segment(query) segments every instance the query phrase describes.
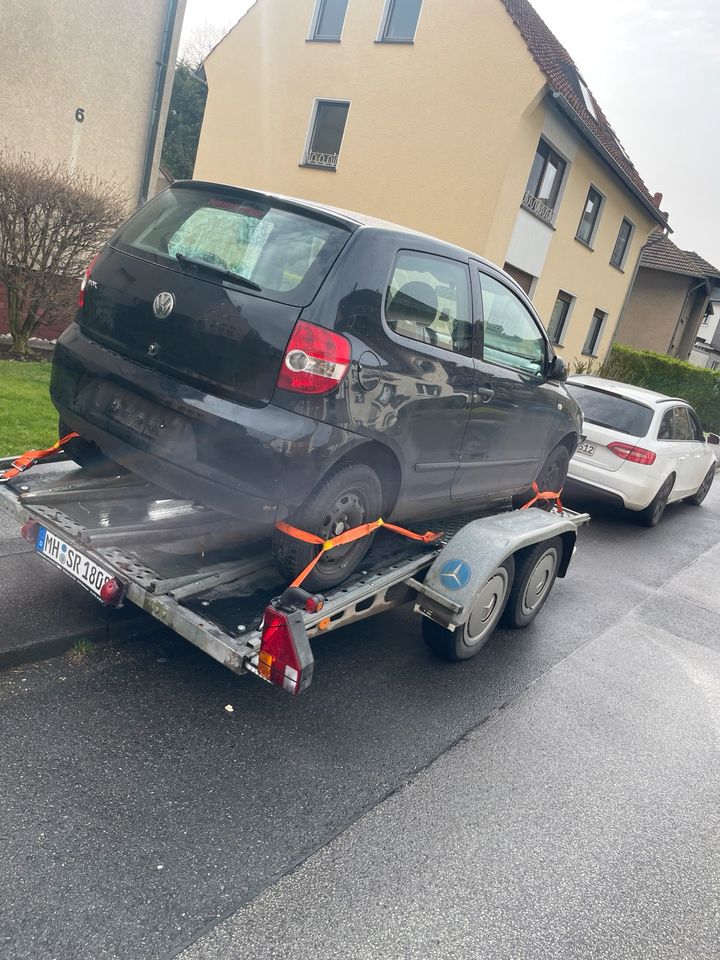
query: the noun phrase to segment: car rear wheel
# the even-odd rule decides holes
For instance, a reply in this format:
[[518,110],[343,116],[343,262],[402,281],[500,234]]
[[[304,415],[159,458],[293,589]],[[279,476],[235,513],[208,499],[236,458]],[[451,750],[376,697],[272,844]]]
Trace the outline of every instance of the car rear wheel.
[[[374,470],[364,464],[350,463],[338,467],[323,480],[303,505],[289,520],[293,526],[328,540],[347,530],[380,518],[382,507],[382,489],[380,481]],[[347,579],[360,565],[375,538],[373,534],[348,544],[325,552],[302,585],[304,589],[320,592],[330,589]],[[277,564],[288,579],[298,576],[317,554],[319,547],[313,544],[308,544],[277,531],[273,540],[273,552]]]
[[705,499],[712,485],[716,471],[714,464],[708,472],[702,483],[696,492],[691,496],[684,498],[684,502],[697,506],[701,505]]
[[664,482],[656,495],[649,505],[644,509],[635,513],[635,519],[641,525],[648,527],[653,527],[657,525],[662,517],[668,502],[669,497],[674,485],[675,480],[675,476],[671,475]]
[[[62,448],[68,457],[81,467],[95,476],[101,477],[114,476],[128,472],[109,458],[93,443],[81,437],[77,437],[68,441]],[[60,439],[73,432],[61,419],[58,425],[58,430]]]
[[440,658],[451,661],[458,661],[468,659],[476,655],[488,641],[503,613],[512,587],[515,571],[514,557],[510,557],[495,570],[477,596],[473,608],[464,624],[452,632],[424,616],[422,622],[423,638],[432,651]]
[[[536,482],[540,492],[561,492],[566,482],[569,466],[569,451],[564,445],[558,445],[549,455],[543,464],[538,475]],[[513,505],[517,510],[534,497],[533,489],[528,489],[527,493],[513,499]],[[550,501],[539,500],[535,505],[542,509],[550,510],[554,504]]]

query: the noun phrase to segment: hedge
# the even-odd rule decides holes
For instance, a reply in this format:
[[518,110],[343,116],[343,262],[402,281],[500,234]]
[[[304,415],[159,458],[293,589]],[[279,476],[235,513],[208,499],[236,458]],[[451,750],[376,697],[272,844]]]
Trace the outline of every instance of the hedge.
[[649,351],[641,351],[619,344],[615,344],[599,372],[601,376],[640,386],[674,397],[683,398],[694,407],[706,431],[720,432],[720,372],[696,366],[687,362]]

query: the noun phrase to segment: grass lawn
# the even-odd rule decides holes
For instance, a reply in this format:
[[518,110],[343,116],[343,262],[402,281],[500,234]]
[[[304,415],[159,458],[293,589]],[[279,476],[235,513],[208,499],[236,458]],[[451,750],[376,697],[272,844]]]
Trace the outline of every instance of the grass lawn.
[[57,440],[57,413],[49,398],[48,390],[51,368],[50,363],[20,362],[0,360],[0,457],[20,454],[30,448],[41,448],[49,446]]

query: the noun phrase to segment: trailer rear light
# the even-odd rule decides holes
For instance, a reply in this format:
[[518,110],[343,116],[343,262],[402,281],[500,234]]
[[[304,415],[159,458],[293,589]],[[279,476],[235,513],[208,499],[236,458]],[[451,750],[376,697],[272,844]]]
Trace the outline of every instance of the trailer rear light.
[[265,611],[262,629],[261,647],[258,656],[258,672],[263,678],[293,694],[297,694],[308,687],[312,678],[314,661],[300,611],[286,614],[269,605]]
[[118,606],[123,597],[125,588],[123,583],[116,578],[112,577],[106,581],[100,590],[100,597],[103,603],[108,606]]
[[346,375],[350,365],[351,355],[351,346],[347,338],[301,319],[296,325],[286,349],[277,383],[278,388],[310,395],[324,394],[336,388]]
[[87,287],[93,267],[99,255],[99,253],[94,256],[85,271],[82,279],[78,296],[78,308],[83,308],[84,304],[85,291]]
[[608,444],[608,449],[621,459],[631,462],[644,465],[650,465],[654,463],[656,459],[656,453],[647,449],[620,441],[616,441]]
[[37,536],[40,526],[38,522],[33,520],[29,520],[22,525],[20,533],[23,539],[31,543],[35,543],[37,539]]

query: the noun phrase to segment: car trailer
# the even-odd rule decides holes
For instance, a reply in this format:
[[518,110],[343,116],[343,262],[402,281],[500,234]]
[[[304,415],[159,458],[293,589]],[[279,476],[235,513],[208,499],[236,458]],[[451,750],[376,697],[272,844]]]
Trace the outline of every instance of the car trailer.
[[[0,509],[21,524],[21,532],[43,558],[61,569],[108,607],[134,604],[237,674],[251,673],[296,695],[309,686],[313,672],[312,638],[411,601],[422,619],[424,639],[436,653],[450,660],[466,659],[479,651],[500,621],[511,627],[526,627],[543,607],[557,576],[564,577],[573,556],[578,529],[590,516],[556,508],[513,510],[509,502],[497,505],[492,511],[432,519],[426,525],[443,535],[432,543],[410,540],[380,530],[359,571],[322,597],[282,583],[266,540],[251,540],[242,522],[189,501],[180,500],[130,474],[107,478],[93,477],[58,454],[0,485]],[[0,459],[0,474],[14,462]]]

